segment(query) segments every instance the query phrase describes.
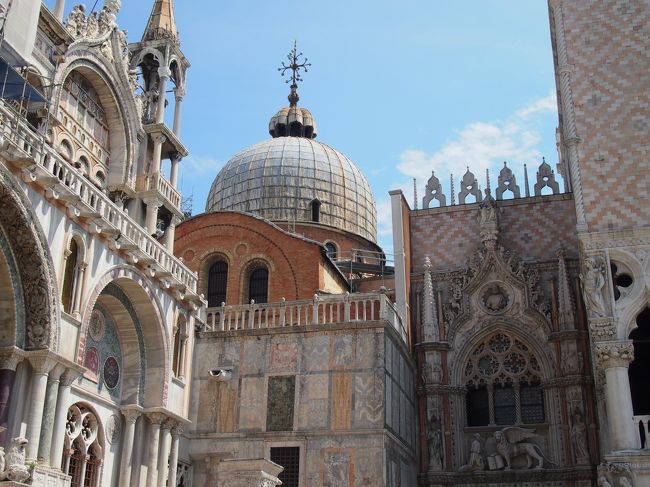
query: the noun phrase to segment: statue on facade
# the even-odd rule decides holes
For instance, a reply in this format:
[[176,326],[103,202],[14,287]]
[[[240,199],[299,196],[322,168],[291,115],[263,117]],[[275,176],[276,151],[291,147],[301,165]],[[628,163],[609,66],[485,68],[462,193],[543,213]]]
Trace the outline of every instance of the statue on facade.
[[441,428],[436,416],[432,414],[428,422],[427,435],[428,444],[429,464],[429,470],[442,470],[442,443]]
[[74,6],[72,10],[69,14],[66,20],[66,28],[71,35],[75,37],[80,37],[85,35],[86,29],[86,18],[85,14],[86,8],[84,4],[80,4]]
[[597,481],[597,483],[598,487],[612,487],[606,476],[602,475],[600,475]]
[[607,314],[603,294],[603,290],[605,283],[605,278],[606,274],[605,263],[603,259],[598,257],[590,257],[585,259],[584,264],[584,274],[579,274],[584,288],[584,293],[587,307],[590,312],[597,317],[601,317]]
[[575,456],[576,463],[580,464],[589,462],[589,456],[587,438],[587,428],[583,420],[580,410],[576,410],[573,415],[572,427],[570,432]]
[[531,468],[533,464],[533,460],[537,462],[536,468],[539,469],[543,468],[544,456],[539,446],[533,443],[524,441],[535,436],[534,430],[515,427],[507,427],[494,433],[494,437],[497,447],[497,451],[503,458],[506,470],[511,469],[511,460],[519,456],[526,456],[527,468]]
[[25,465],[25,447],[28,442],[28,440],[22,437],[16,437],[11,440],[11,443],[7,454],[3,455],[4,467],[0,474],[0,481],[5,480],[17,482],[25,482],[31,475],[28,469]]
[[484,470],[484,461],[482,451],[482,438],[479,433],[475,433],[472,438],[470,450],[470,455],[468,461],[466,465],[461,466],[460,471],[477,471]]

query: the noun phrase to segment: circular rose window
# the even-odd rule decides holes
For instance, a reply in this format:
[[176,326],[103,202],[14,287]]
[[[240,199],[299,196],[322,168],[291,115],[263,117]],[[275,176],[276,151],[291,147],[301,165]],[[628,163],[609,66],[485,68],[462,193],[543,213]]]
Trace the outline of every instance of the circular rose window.
[[120,372],[118,363],[115,357],[109,357],[105,360],[103,373],[104,377],[104,381],[106,385],[110,390],[116,387],[119,381]]

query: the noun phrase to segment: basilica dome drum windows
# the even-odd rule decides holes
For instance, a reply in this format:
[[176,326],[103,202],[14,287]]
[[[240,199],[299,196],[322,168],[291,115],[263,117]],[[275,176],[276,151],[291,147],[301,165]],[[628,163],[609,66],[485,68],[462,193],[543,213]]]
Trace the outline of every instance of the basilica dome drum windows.
[[269,275],[267,267],[258,266],[251,271],[248,280],[248,302],[254,301],[256,303],[268,303],[268,281]]
[[527,345],[519,340],[503,333],[496,333],[476,346],[465,366],[464,381],[468,390],[466,398],[468,426],[531,424],[543,423],[545,419],[540,367],[536,358]]
[[228,264],[224,261],[217,261],[210,266],[208,273],[208,286],[207,293],[208,307],[217,307],[222,305],[222,303],[226,302],[226,298],[228,275]]

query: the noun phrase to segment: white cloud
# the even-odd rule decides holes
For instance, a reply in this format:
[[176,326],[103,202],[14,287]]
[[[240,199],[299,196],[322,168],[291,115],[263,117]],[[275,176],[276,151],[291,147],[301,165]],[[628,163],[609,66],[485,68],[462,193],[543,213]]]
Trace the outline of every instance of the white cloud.
[[509,161],[511,168],[526,162],[540,161],[542,154],[539,148],[541,137],[539,121],[554,116],[557,110],[554,92],[543,98],[534,101],[518,110],[504,120],[489,122],[478,121],[469,124],[457,132],[455,138],[449,140],[438,150],[432,153],[419,149],[408,149],[402,152],[397,169],[405,175],[416,178],[421,182],[429,179],[432,168],[445,187],[449,186],[449,175],[454,174],[454,180],[458,182],[469,166],[470,170],[475,174],[480,181],[484,181],[486,169],[490,169],[493,185],[504,161]]
[[202,175],[210,175],[215,176],[224,164],[220,161],[209,156],[197,156],[190,154],[189,156],[182,160],[181,164],[184,171],[188,176],[201,174]]

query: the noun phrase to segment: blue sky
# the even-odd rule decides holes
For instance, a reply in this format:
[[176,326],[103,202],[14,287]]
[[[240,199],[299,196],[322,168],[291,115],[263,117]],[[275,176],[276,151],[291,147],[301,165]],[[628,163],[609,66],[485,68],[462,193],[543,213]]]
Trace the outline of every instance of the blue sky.
[[[557,117],[547,6],[544,0],[458,0],[446,2],[428,0],[274,1],[175,0],[175,11],[184,53],[191,62],[183,111],[182,139],[192,154],[181,163],[180,182],[184,195],[194,194],[194,213],[202,212],[210,185],[221,166],[241,149],[268,137],[268,119],[287,102],[288,87],[276,71],[295,40],[312,64],[299,89],[300,105],[310,108],[318,123],[319,139],[349,156],[367,176],[378,204],[379,240],[389,254],[391,245],[388,189],[402,188],[412,205],[413,177],[417,177],[419,199],[432,169],[443,182],[449,199],[449,175],[452,171],[457,184],[468,165],[485,186],[485,168],[490,168],[493,185],[504,160],[514,170],[523,193],[523,163],[527,163],[532,187],[535,172],[543,154],[554,169],[557,162],[555,135]],[[124,0],[117,22],[129,31],[129,41],[139,40],[154,0]],[[52,8],[54,0],[45,3]]]

